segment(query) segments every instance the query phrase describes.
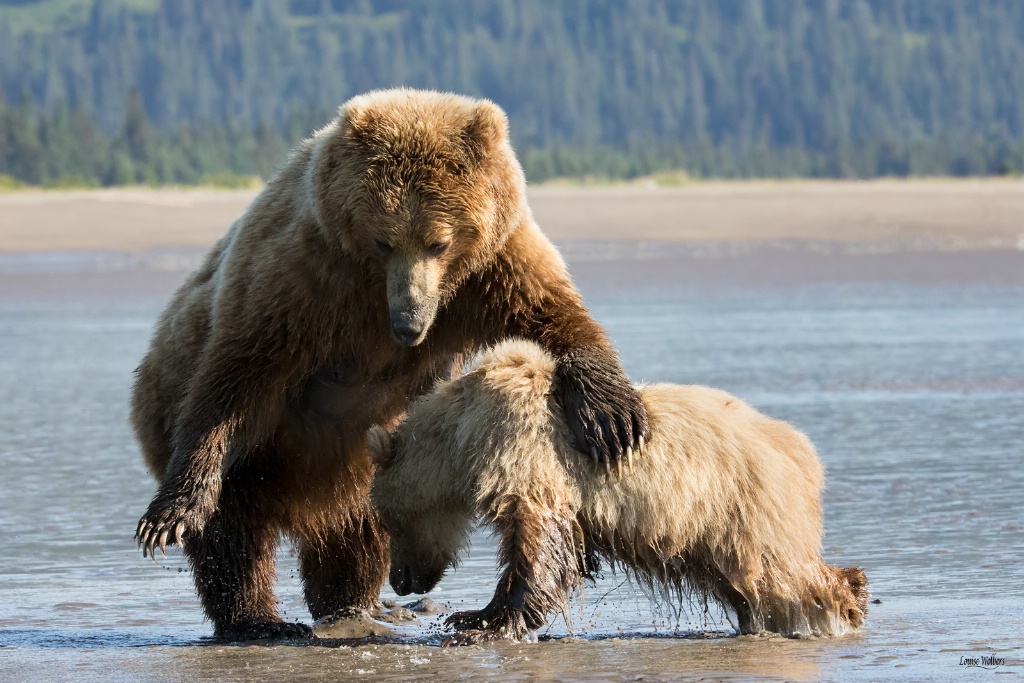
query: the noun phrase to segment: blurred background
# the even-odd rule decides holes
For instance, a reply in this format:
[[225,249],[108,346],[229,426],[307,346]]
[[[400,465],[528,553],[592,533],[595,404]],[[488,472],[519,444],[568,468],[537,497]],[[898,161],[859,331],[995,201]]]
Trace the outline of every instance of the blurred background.
[[1024,5],[1014,0],[633,0],[538,0],[475,2],[456,0],[0,0],[0,173],[5,184],[106,185],[141,183],[231,183],[233,175],[266,177],[288,147],[331,118],[340,102],[359,92],[397,85],[446,90],[492,99],[509,112],[514,142],[531,181],[567,176],[627,178],[674,170],[700,177],[838,177],[1013,174],[1024,170]]

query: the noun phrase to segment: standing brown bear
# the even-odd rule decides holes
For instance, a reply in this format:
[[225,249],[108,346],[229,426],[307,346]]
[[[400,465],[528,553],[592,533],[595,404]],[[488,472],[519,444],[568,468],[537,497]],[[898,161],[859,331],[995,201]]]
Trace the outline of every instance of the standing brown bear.
[[147,553],[177,542],[189,560],[202,604],[220,638],[310,637],[307,625],[283,623],[274,604],[275,547],[282,531],[296,543],[306,602],[314,619],[327,617],[341,609],[375,606],[388,568],[388,542],[368,499],[372,468],[363,437],[371,424],[397,424],[410,400],[450,373],[462,357],[502,337],[517,335],[535,340],[557,359],[557,398],[565,412],[578,449],[607,464],[630,457],[648,435],[646,411],[600,326],[588,315],[558,253],[535,224],[526,201],[524,176],[508,140],[506,116],[494,103],[447,94],[401,89],[375,92],[348,100],[335,121],[302,143],[176,294],[161,318],[133,389],[132,421],[148,467],[159,482],[159,490],[137,526],[137,537]]

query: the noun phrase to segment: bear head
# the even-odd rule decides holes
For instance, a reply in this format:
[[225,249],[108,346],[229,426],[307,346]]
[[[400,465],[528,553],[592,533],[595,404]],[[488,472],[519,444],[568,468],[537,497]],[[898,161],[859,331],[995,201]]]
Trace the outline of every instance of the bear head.
[[424,340],[438,312],[470,273],[481,271],[528,212],[523,173],[509,142],[507,117],[493,102],[443,93],[405,89],[377,91],[352,98],[341,107],[339,118],[315,136],[307,183],[317,226],[329,244],[338,246],[363,264],[370,276],[386,281],[387,304],[393,337],[400,344],[413,347]]
[[390,536],[390,584],[397,594],[403,596],[413,592],[420,594],[431,591],[443,577],[448,568],[457,566],[462,549],[467,546],[474,519],[473,511],[468,502],[454,499],[436,499],[429,494],[442,489],[432,489],[430,479],[438,473],[420,470],[414,457],[402,458],[400,454],[402,436],[389,432],[380,426],[373,426],[367,434],[368,451],[378,468],[371,491],[372,500],[382,524]]
[[[428,592],[459,559],[480,507],[479,492],[512,488],[533,477],[529,466],[537,449],[549,448],[555,421],[549,405],[556,361],[534,342],[510,338],[478,354],[459,378],[438,383],[433,390],[412,402],[403,421],[391,431],[376,425],[367,432],[367,449],[377,468],[371,491],[372,502],[391,537],[391,585],[399,595]],[[567,427],[561,439],[568,441]]]

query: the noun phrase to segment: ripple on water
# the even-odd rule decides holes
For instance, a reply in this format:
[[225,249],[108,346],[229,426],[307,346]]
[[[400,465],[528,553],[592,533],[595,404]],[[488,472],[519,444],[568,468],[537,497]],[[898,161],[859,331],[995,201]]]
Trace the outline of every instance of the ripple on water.
[[[126,423],[129,386],[159,307],[0,307],[0,424],[0,467],[3,474],[0,525],[0,679],[134,680],[331,678],[372,672],[379,680],[457,676],[484,669],[496,678],[619,679],[628,674],[687,678],[872,680],[896,676],[924,680],[963,680],[960,654],[1003,652],[1010,663],[1002,671],[1020,671],[1024,606],[1024,467],[1024,323],[1024,289],[983,287],[943,288],[893,284],[866,289],[862,286],[794,287],[709,296],[618,292],[589,302],[607,326],[631,374],[638,378],[709,384],[730,390],[810,433],[828,469],[826,554],[834,563],[864,565],[881,605],[871,605],[867,630],[851,638],[829,641],[720,637],[731,628],[726,615],[692,606],[679,612],[610,576],[589,588],[568,613],[540,633],[557,639],[528,646],[510,644],[454,651],[433,648],[440,622],[426,618],[400,628],[415,644],[396,646],[293,648],[230,647],[210,643],[185,563],[177,554],[159,562],[143,561],[130,536],[153,490]],[[495,582],[493,542],[480,533],[466,562],[443,581],[433,597],[461,610],[486,604]],[[290,618],[307,621],[293,555],[285,546],[279,560],[281,610]]]

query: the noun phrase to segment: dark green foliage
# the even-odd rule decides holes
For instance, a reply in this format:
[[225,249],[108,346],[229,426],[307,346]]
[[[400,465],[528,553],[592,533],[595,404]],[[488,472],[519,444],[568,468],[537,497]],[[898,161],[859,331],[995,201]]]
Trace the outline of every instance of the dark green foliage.
[[678,168],[699,176],[831,176],[1013,173],[1024,167],[1024,1],[1012,0],[444,0],[0,0],[0,85],[10,101],[0,112],[0,172],[34,183],[75,176],[90,182],[194,182],[211,173],[267,174],[288,147],[330,118],[339,102],[360,91],[403,84],[489,97],[509,111],[515,143],[531,178],[589,175],[629,177]]
[[168,134],[155,131],[141,106],[129,98],[123,124],[114,135],[103,135],[79,104],[71,111],[60,101],[51,114],[34,107],[27,100],[15,107],[0,101],[0,176],[10,176],[29,184],[55,187],[136,184],[190,184],[203,183],[229,186],[250,182],[249,176],[269,174],[273,162],[260,160],[278,159],[288,148],[281,138],[274,138],[275,152],[260,151],[259,138],[246,128],[214,127],[196,130],[185,127]]

